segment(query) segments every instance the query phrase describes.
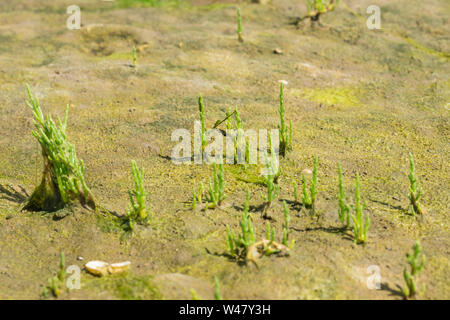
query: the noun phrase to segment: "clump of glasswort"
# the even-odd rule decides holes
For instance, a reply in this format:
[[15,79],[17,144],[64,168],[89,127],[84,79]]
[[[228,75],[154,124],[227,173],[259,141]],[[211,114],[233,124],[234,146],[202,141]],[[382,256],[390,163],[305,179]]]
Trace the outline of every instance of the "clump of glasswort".
[[42,293],[43,298],[48,298],[49,294],[49,292],[56,298],[60,296],[61,290],[63,287],[65,283],[66,274],[65,269],[65,257],[63,252],[61,252],[60,255],[59,269],[57,275],[53,276],[52,278],[48,279],[48,284],[44,289]]
[[419,201],[422,194],[422,191],[419,185],[418,179],[417,178],[415,174],[415,167],[413,155],[410,152],[409,155],[410,172],[408,176],[410,182],[409,193],[409,198],[411,207],[411,211],[413,215],[417,214],[422,215],[423,213],[421,206]]
[[368,231],[370,224],[370,220],[369,215],[366,215],[365,223],[363,220],[363,207],[361,203],[360,191],[360,187],[359,174],[356,174],[356,178],[355,201],[355,215],[352,214],[352,218],[354,225],[353,224],[354,242],[357,243],[366,243],[368,239]]
[[[406,268],[404,268],[403,274],[406,285],[406,287],[402,290],[405,297],[407,299],[415,297],[418,292],[417,286],[417,282],[420,275],[424,267],[425,261],[425,257],[422,253],[422,251],[419,240],[418,242],[417,240],[413,247],[413,254],[407,254],[407,259],[411,270],[409,273]],[[422,294],[425,290],[425,284],[422,287]]]
[[213,163],[213,181],[210,180],[209,189],[206,195],[206,209],[219,207],[225,199],[224,188],[225,190],[225,184],[224,171],[223,164],[219,164],[219,171],[217,171],[216,163]]
[[280,155],[285,156],[288,151],[292,150],[292,122],[290,122],[289,131],[286,125],[285,115],[284,98],[284,85],[282,81],[280,84],[280,106],[279,110],[280,120],[280,124],[278,125],[279,135],[279,141]]
[[255,243],[255,229],[252,223],[251,217],[249,213],[249,207],[250,193],[247,193],[247,195],[242,214],[240,223],[241,232],[236,236],[231,232],[228,226],[226,228],[227,233],[227,237],[226,242],[228,251],[231,256],[237,258],[245,258],[247,253],[248,248]]
[[74,146],[67,141],[66,131],[68,114],[68,105],[66,109],[64,120],[58,119],[57,125],[49,114],[45,117],[40,107],[39,100],[33,96],[27,84],[27,90],[30,100],[27,104],[33,112],[36,131],[33,131],[33,135],[37,140],[41,146],[44,165],[43,173],[41,183],[34,191],[24,207],[25,210],[38,211],[46,211],[59,209],[76,200],[80,201],[82,205],[86,206],[92,209],[96,209],[96,203],[93,195],[85,183],[84,174],[85,168],[82,160],[78,160]]
[[136,223],[144,225],[150,221],[152,217],[150,210],[147,205],[147,195],[144,187],[143,180],[144,174],[143,170],[140,170],[134,160],[131,161],[132,173],[134,185],[134,190],[128,190],[130,204],[126,211],[125,222],[127,223],[129,230],[133,230]]
[[136,68],[137,66],[137,59],[136,46],[133,46],[132,51],[133,67]]
[[339,207],[338,212],[339,220],[344,224],[346,228],[350,228],[350,208],[348,204],[346,202],[346,197],[344,189],[343,182],[342,171],[340,163],[338,163],[338,182],[339,192],[338,196],[339,202]]
[[237,30],[238,40],[239,42],[243,42],[242,29],[241,12],[239,7],[237,10]]

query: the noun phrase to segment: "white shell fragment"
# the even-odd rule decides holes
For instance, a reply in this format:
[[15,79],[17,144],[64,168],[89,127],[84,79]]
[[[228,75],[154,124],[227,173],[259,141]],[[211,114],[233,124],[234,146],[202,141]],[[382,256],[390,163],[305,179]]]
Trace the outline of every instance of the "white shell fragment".
[[90,273],[97,276],[104,276],[110,274],[116,274],[124,272],[130,268],[131,262],[129,261],[111,264],[101,261],[89,261],[89,262],[85,264],[85,269]]

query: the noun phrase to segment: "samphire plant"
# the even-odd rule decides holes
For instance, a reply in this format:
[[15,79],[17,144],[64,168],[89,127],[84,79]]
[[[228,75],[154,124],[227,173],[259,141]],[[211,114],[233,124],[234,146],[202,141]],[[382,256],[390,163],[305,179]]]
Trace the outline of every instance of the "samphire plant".
[[41,146],[44,167],[40,185],[36,188],[28,200],[23,209],[33,211],[46,211],[57,210],[74,201],[80,201],[81,204],[92,209],[96,209],[96,203],[95,198],[86,184],[84,176],[85,167],[82,160],[78,160],[76,155],[75,148],[67,139],[66,132],[68,113],[68,108],[67,106],[63,122],[59,117],[57,124],[52,118],[50,114],[45,117],[40,107],[38,98],[34,97],[28,85],[27,90],[30,100],[27,104],[33,112],[35,129],[37,130],[32,133]]
[[201,139],[202,153],[204,152],[207,144],[206,130],[205,117],[205,107],[204,105],[202,96],[200,96],[198,100],[200,116],[201,126]]
[[226,242],[228,251],[231,256],[238,259],[244,259],[246,256],[248,248],[255,243],[255,229],[252,223],[251,217],[249,213],[249,207],[250,193],[247,193],[247,195],[239,225],[240,224],[241,231],[236,236],[231,232],[228,226],[226,227],[227,233],[227,238]]
[[136,46],[133,46],[132,51],[133,67],[136,68],[137,66],[137,57]]
[[242,29],[242,25],[241,12],[239,7],[237,10],[237,30],[238,40],[239,42],[243,42]]
[[335,9],[339,2],[339,0],[306,0],[307,14],[308,17],[310,17],[311,21],[318,21],[320,16],[321,15],[331,11],[336,10]]
[[363,218],[363,206],[361,203],[359,174],[357,172],[356,176],[355,195],[355,207],[354,205],[355,215],[352,214],[353,225],[354,241],[356,243],[366,243],[368,239],[368,230],[370,226],[370,219],[368,214],[366,214],[364,222]]
[[339,220],[343,223],[346,228],[350,228],[350,207],[346,202],[346,197],[344,188],[343,184],[342,169],[340,163],[338,163],[338,186],[339,190],[338,197],[339,204],[338,213]]
[[220,290],[220,286],[219,281],[216,275],[214,278],[215,289],[214,294],[215,301],[216,300],[223,300]]
[[206,209],[219,207],[225,199],[225,193],[224,195],[225,186],[224,169],[223,164],[219,164],[219,169],[217,172],[217,167],[215,163],[213,163],[213,181],[210,180],[209,185],[209,189],[206,195]]
[[[318,160],[317,155],[314,159],[311,185],[308,192],[308,190],[305,176],[306,175],[302,174],[302,205],[306,208],[312,208],[312,214],[314,214],[316,198],[318,193],[317,189],[318,181]],[[298,202],[298,192],[297,183],[294,182],[294,197],[296,202]]]
[[[420,275],[424,267],[425,261],[425,257],[422,253],[420,242],[417,240],[413,247],[413,254],[407,254],[407,260],[411,270],[410,273],[405,267],[403,273],[403,274],[406,285],[402,290],[404,295],[406,299],[414,298],[418,293],[417,282]],[[425,284],[422,287],[422,294],[425,290]]]
[[280,120],[280,124],[278,125],[279,135],[279,147],[280,155],[285,156],[288,151],[292,150],[292,122],[289,123],[289,130],[286,125],[285,115],[284,96],[284,85],[282,81],[280,84],[280,106],[279,110]]
[[279,186],[277,182],[278,178],[280,174],[279,166],[277,157],[272,147],[272,149],[270,161],[266,150],[265,152],[266,170],[266,174],[264,178],[267,189],[266,196],[261,193],[261,197],[264,201],[264,206],[262,211],[262,215],[265,219],[269,216],[267,214],[273,202],[277,198],[279,191]]
[[411,213],[414,215],[418,214],[421,215],[423,214],[419,200],[420,200],[422,193],[419,183],[415,173],[415,167],[413,155],[410,152],[409,155],[410,172],[408,176],[410,184],[409,191],[409,197],[411,209]]
[[55,298],[59,297],[62,289],[64,288],[66,276],[65,267],[65,256],[63,252],[60,253],[59,269],[56,275],[49,279],[48,280],[48,284],[43,290],[42,295],[44,298],[48,298],[50,292]]
[[290,231],[290,213],[285,201],[283,201],[283,213],[284,217],[283,230],[283,237],[282,244],[292,249],[296,240],[292,239],[290,244],[288,244],[289,236],[292,231],[291,229]]
[[203,193],[204,191],[204,186],[202,182],[197,190],[193,189],[193,196],[192,205],[192,209],[195,210],[197,206],[197,204],[202,204]]
[[144,174],[143,170],[140,170],[133,159],[131,162],[132,169],[132,173],[134,185],[134,190],[130,190],[128,191],[130,203],[126,211],[125,220],[130,230],[134,229],[136,223],[144,225],[148,224],[152,217],[149,206],[147,202],[147,194],[144,185],[143,180]]

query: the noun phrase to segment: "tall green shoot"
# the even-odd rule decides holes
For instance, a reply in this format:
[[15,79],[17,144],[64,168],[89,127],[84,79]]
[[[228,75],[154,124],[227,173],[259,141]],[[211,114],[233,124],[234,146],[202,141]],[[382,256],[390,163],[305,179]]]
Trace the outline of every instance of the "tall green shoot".
[[346,196],[343,184],[342,169],[340,163],[338,163],[338,184],[339,192],[338,197],[339,205],[338,212],[339,220],[344,224],[346,228],[350,228],[350,207],[346,202]]
[[279,141],[280,155],[285,156],[288,151],[292,150],[292,122],[289,123],[289,130],[286,125],[285,113],[284,98],[284,85],[282,81],[280,84],[280,107],[278,111],[280,118],[280,124],[278,125],[279,135]]
[[370,219],[368,214],[366,214],[365,221],[363,221],[363,207],[361,203],[360,189],[361,187],[360,185],[359,174],[356,174],[355,197],[355,215],[352,214],[353,225],[354,241],[356,243],[366,243],[368,239],[368,230],[370,226]]
[[237,11],[237,32],[238,40],[239,42],[243,42],[242,29],[242,21],[240,8],[238,8]]
[[415,215],[417,214],[422,215],[423,213],[422,208],[421,210],[420,200],[422,193],[418,180],[415,173],[415,165],[413,156],[410,152],[409,155],[410,172],[408,176],[410,182],[409,193],[409,197],[411,209],[412,214]]

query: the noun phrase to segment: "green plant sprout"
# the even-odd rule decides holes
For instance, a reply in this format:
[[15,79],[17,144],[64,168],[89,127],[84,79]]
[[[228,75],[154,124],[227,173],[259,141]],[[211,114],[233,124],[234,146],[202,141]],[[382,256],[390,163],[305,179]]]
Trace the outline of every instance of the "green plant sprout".
[[205,117],[205,109],[202,96],[200,96],[198,100],[200,116],[201,126],[201,139],[202,153],[204,152],[207,144],[206,130]]
[[215,300],[223,300],[222,295],[221,297],[220,286],[219,281],[217,277],[215,275],[214,280],[215,287],[214,296]]
[[306,0],[307,14],[307,18],[308,16],[311,20],[312,21],[318,21],[320,16],[321,15],[331,11],[336,10],[335,9],[339,2],[339,0]]
[[[318,160],[317,155],[314,159],[313,165],[312,180],[311,185],[308,193],[306,179],[302,173],[302,205],[306,208],[311,208],[313,214],[315,211],[315,204],[318,192],[317,190],[318,180]],[[294,196],[298,202],[298,196],[297,187],[294,183]]]
[[370,219],[367,213],[366,216],[365,223],[363,220],[363,207],[361,203],[359,174],[357,172],[356,176],[355,195],[355,205],[354,209],[355,211],[355,215],[352,214],[353,225],[354,241],[356,243],[366,243],[368,239],[368,230],[370,226]]
[[289,230],[290,226],[290,213],[285,201],[283,201],[283,213],[284,217],[283,232],[283,237],[282,244],[292,249],[295,243],[295,241],[296,240],[292,239],[290,244],[288,244],[288,241],[289,235],[292,231],[293,230]]
[[280,120],[280,124],[278,125],[279,135],[279,142],[280,154],[284,157],[288,151],[292,150],[292,122],[290,122],[289,131],[286,125],[285,115],[284,98],[284,85],[281,81],[280,86],[280,106],[279,110]]
[[210,180],[208,193],[206,195],[206,209],[219,207],[225,199],[224,191],[225,187],[224,171],[223,164],[219,164],[219,171],[217,171],[216,165],[217,164],[213,163],[213,181]]
[[410,182],[409,193],[409,197],[411,208],[411,212],[414,216],[417,214],[422,215],[423,213],[421,206],[419,201],[422,194],[422,191],[420,187],[419,182],[415,174],[415,167],[413,155],[409,153],[410,172],[408,176]]
[[346,228],[350,228],[350,207],[346,202],[346,197],[344,189],[343,182],[342,171],[340,163],[338,163],[338,177],[339,193],[338,198],[339,196],[339,207],[338,212],[339,220],[344,224]]
[[238,40],[239,42],[243,42],[242,29],[241,12],[239,7],[237,10],[237,30]]
[[266,165],[267,172],[265,176],[265,184],[267,188],[267,194],[268,195],[264,196],[261,191],[261,197],[264,201],[264,205],[262,213],[263,218],[268,218],[267,213],[271,206],[273,202],[277,197],[279,192],[279,186],[276,182],[279,175],[278,164],[276,158],[276,156],[273,152],[271,155],[271,160],[268,159],[267,151],[265,151],[265,155]]
[[133,46],[132,51],[133,67],[136,68],[137,66],[137,59],[136,46]]
[[49,292],[56,298],[60,296],[61,292],[61,288],[63,288],[65,283],[66,274],[65,269],[65,256],[63,252],[61,252],[60,255],[59,269],[56,275],[49,279],[48,280],[48,284],[43,290],[42,294],[45,299],[49,296]]
[[26,87],[30,101],[26,103],[33,110],[35,130],[32,135],[37,139],[41,147],[44,164],[44,168],[41,183],[34,191],[28,200],[23,209],[33,211],[46,211],[59,209],[76,200],[80,201],[81,204],[92,209],[96,209],[96,203],[93,195],[85,183],[84,174],[85,168],[82,160],[78,160],[74,146],[67,141],[66,131],[68,115],[68,105],[66,109],[64,120],[58,119],[58,124],[56,124],[50,115],[44,116],[39,104],[39,100],[33,96],[28,85]]
[[[406,300],[415,297],[418,292],[417,286],[417,282],[420,275],[424,267],[425,261],[425,257],[422,253],[420,242],[417,240],[413,247],[413,254],[406,254],[408,262],[412,272],[408,272],[406,268],[404,268],[403,275],[406,283],[406,287],[402,290]],[[425,284],[422,287],[422,294],[425,290]]]
[[252,223],[251,217],[249,213],[249,206],[250,194],[248,191],[246,198],[240,223],[241,231],[236,237],[231,231],[227,225],[226,229],[227,233],[227,240],[226,242],[228,251],[231,256],[237,258],[245,258],[248,249],[251,245],[255,243],[255,229]]
[[146,225],[151,220],[152,216],[148,207],[147,209],[147,195],[144,187],[143,180],[144,174],[143,170],[140,170],[134,160],[131,161],[132,170],[132,174],[135,187],[133,191],[128,191],[130,203],[129,207],[127,209],[125,219],[128,225],[130,230],[134,230],[135,223]]
[[202,184],[201,182],[197,192],[194,187],[193,192],[192,209],[194,210],[196,209],[197,203],[201,205],[202,203],[202,199],[204,188],[203,182]]
[[269,242],[269,243],[273,243],[275,240],[275,229],[271,227],[271,225],[269,221],[267,221],[266,224],[266,240],[270,241]]

